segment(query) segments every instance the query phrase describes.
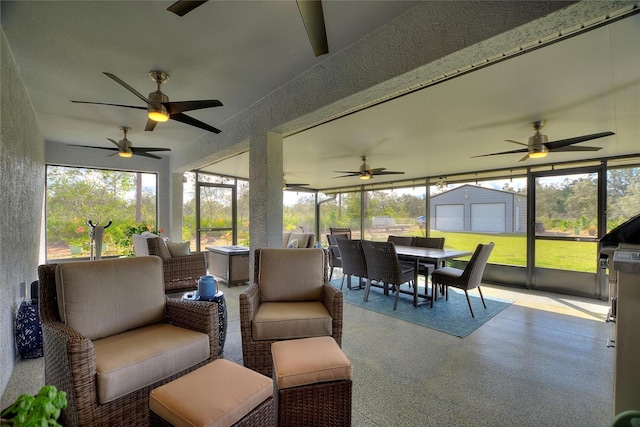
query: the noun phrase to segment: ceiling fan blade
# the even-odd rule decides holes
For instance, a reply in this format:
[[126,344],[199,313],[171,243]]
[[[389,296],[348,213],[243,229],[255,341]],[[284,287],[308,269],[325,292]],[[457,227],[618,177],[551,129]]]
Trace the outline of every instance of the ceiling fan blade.
[[201,109],[216,107],[224,105],[218,100],[197,100],[195,101],[189,101],[169,102],[164,104],[167,108],[170,114],[174,114]]
[[310,190],[307,188],[304,187],[310,185],[308,184],[286,184],[286,190]]
[[171,12],[172,12],[181,17],[190,12],[201,5],[207,2],[209,0],[179,0],[166,9]]
[[123,147],[121,147],[120,143],[110,138],[105,138],[114,144],[119,148],[117,149],[123,149]]
[[74,147],[92,148],[96,149],[100,149],[112,151],[119,151],[119,149],[117,148],[107,147],[89,146],[83,145],[79,145],[67,144]]
[[[360,174],[360,172],[356,172],[354,173],[350,173],[347,175],[337,176],[332,178],[339,178],[350,177],[359,176]],[[341,172],[336,172],[339,173]]]
[[504,141],[509,142],[524,146],[527,146],[528,148],[528,144],[513,140],[506,140]]
[[150,147],[131,147],[131,149],[135,154],[139,154],[140,152],[159,151],[170,151],[172,150],[168,148]]
[[177,114],[171,114],[170,119],[174,120],[197,127],[201,129],[209,131],[218,134],[222,132],[216,128],[184,114],[182,112]]
[[145,127],[145,131],[153,131],[155,128],[158,122],[154,121],[155,120],[148,119]]
[[322,4],[320,0],[296,0],[304,24],[313,50],[316,57],[325,54],[329,52],[324,19]]
[[386,168],[373,168],[371,169],[367,169],[369,170],[365,171],[371,175],[373,175],[380,174],[381,172],[386,170]]
[[543,144],[551,151],[574,144],[604,137],[613,135],[616,133],[608,131],[599,133],[580,136],[561,140],[549,142]]
[[152,154],[146,152],[144,148],[141,148],[135,149],[135,147],[132,147],[133,154],[137,156],[141,156],[148,157],[156,159],[162,159],[162,157]]
[[403,174],[406,172],[396,171],[382,171],[380,172],[372,173],[372,175],[382,175],[399,174]]
[[524,148],[526,149],[522,149],[507,151],[494,153],[486,154],[481,155],[471,156],[471,158],[483,157],[499,155],[517,153],[527,153],[528,149]]
[[348,174],[359,175],[360,173],[360,171],[333,171],[333,173],[343,173]]
[[144,96],[132,87],[122,80],[113,74],[107,72],[103,72],[105,75],[112,79],[125,88],[145,102],[147,104],[152,104],[150,100],[149,100]]
[[527,153],[524,157],[519,160],[519,162],[525,161],[529,158],[529,154]]
[[72,100],[69,102],[76,103],[86,104],[101,105],[114,106],[119,107],[130,108],[134,109],[147,110],[147,107],[134,106],[118,104],[94,102],[80,101]]
[[566,147],[562,147],[558,148],[552,150],[555,152],[561,152],[580,151],[598,151],[602,149],[602,147],[579,146],[564,146]]

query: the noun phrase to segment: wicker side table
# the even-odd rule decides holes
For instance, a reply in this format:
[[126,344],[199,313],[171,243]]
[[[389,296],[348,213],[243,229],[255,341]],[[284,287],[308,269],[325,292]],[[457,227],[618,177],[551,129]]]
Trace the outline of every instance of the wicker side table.
[[219,349],[218,353],[219,357],[223,353],[227,335],[227,309],[225,297],[223,292],[218,290],[214,296],[210,297],[201,297],[197,295],[197,292],[193,291],[187,292],[183,294],[182,299],[197,301],[206,301],[215,302],[218,306],[219,334]]
[[273,360],[274,393],[276,400],[276,415],[279,426],[315,426],[319,427],[338,426],[351,426],[352,394],[351,363],[332,337],[315,337],[274,342],[271,347]]

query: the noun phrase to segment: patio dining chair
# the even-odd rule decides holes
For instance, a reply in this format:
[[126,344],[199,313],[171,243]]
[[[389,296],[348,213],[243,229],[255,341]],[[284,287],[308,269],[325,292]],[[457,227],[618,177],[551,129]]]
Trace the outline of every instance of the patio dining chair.
[[340,288],[342,291],[345,277],[347,277],[348,289],[352,290],[351,283],[351,276],[357,276],[361,285],[361,280],[367,277],[367,266],[362,246],[361,240],[354,240],[339,238],[337,242],[341,257],[343,276]]
[[346,228],[330,227],[330,234],[333,235],[342,235],[347,236],[348,240],[352,238],[352,232],[350,228]]
[[[412,246],[439,249],[444,249],[445,238],[443,237],[436,238],[422,237],[414,237],[413,239]],[[428,278],[438,266],[436,264],[427,262],[420,262],[418,266],[419,267],[418,274],[425,276],[425,289],[427,286]],[[441,288],[441,292],[445,292],[443,288]]]
[[327,235],[327,240],[329,244],[328,250],[329,276],[329,281],[331,281],[333,273],[335,268],[342,268],[342,260],[337,241],[340,238],[346,238],[342,235],[332,235]]
[[387,242],[392,242],[396,245],[407,246],[411,246],[414,238],[413,236],[401,236],[389,235],[387,238]]
[[362,246],[367,265],[367,282],[363,300],[367,302],[372,279],[387,285],[391,285],[395,294],[393,309],[396,310],[400,292],[400,288],[402,284],[407,283],[413,287],[414,301],[417,299],[417,287],[414,283],[415,273],[414,267],[399,261],[395,248],[394,243],[388,242],[362,241]]
[[440,249],[444,249],[445,237],[434,238],[424,237],[419,237],[417,236],[413,238],[412,246],[421,247]]
[[483,297],[480,286],[482,276],[490,255],[496,243],[492,242],[488,244],[479,244],[473,254],[469,262],[464,270],[451,267],[444,267],[436,269],[432,274],[433,291],[431,301],[431,307],[433,307],[433,302],[436,296],[435,290],[437,285],[441,285],[445,286],[445,296],[448,301],[448,287],[452,286],[464,291],[472,317],[475,317],[468,293],[470,289],[477,288],[484,308],[486,309],[486,304]]

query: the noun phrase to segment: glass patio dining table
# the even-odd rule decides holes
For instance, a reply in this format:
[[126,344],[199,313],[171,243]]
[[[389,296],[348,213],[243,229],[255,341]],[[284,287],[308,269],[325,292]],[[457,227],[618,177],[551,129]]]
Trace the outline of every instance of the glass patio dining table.
[[[396,245],[395,249],[398,256],[415,262],[414,271],[414,282],[417,287],[419,264],[421,262],[434,264],[437,268],[445,265],[446,261],[452,259],[472,255],[471,251],[451,249],[440,249],[421,247]],[[433,289],[430,296],[427,292],[427,283],[425,283],[425,294],[413,293],[413,303],[415,307],[430,302],[430,298],[435,298],[435,293]],[[418,296],[427,299],[423,302],[418,302]]]

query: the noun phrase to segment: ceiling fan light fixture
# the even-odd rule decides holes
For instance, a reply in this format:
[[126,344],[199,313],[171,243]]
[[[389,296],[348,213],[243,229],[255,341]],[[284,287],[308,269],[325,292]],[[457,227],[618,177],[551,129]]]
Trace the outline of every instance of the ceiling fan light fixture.
[[367,173],[363,173],[365,174],[362,174],[358,177],[362,180],[368,180],[372,177]]
[[148,108],[148,118],[154,121],[159,122],[165,122],[169,120],[169,114],[165,106],[161,104],[154,104],[152,107],[151,104]]
[[548,151],[535,151],[529,153],[529,157],[532,158],[536,159],[537,158],[543,158],[547,156],[548,155]]
[[127,158],[131,158],[133,154],[131,150],[126,150],[128,151],[119,151],[118,154],[120,157]]

